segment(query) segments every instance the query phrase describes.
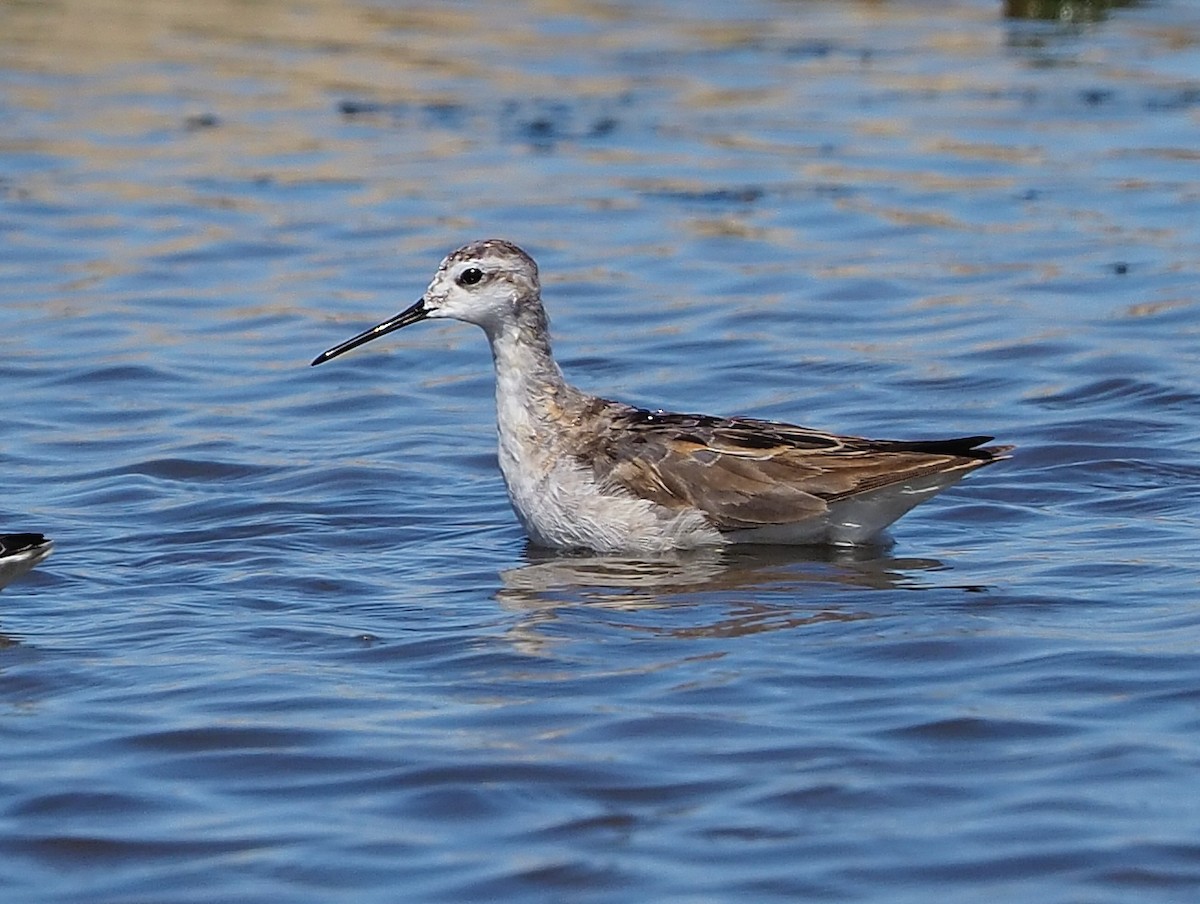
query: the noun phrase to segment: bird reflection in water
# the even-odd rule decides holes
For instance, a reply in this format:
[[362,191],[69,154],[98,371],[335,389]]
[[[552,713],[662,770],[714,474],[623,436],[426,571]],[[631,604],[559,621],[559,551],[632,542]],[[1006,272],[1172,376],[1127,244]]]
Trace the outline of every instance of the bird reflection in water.
[[667,637],[734,637],[769,631],[800,628],[834,621],[847,622],[873,618],[876,613],[863,608],[860,594],[839,595],[846,591],[921,589],[920,575],[947,569],[941,561],[927,558],[893,558],[883,545],[847,548],[745,547],[689,550],[648,558],[607,555],[562,555],[531,546],[526,549],[527,564],[500,573],[503,586],[496,594],[496,600],[509,610],[526,616],[511,629],[511,637],[527,653],[535,654],[553,640],[538,630],[578,607],[625,614],[658,610],[689,610],[696,615],[651,623],[622,621],[623,627]]

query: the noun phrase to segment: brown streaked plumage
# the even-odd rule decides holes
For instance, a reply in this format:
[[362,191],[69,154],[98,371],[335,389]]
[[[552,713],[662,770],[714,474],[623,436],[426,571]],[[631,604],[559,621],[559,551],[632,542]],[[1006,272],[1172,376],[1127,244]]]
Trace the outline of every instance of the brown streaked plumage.
[[427,318],[449,317],[480,325],[488,335],[496,367],[500,464],[515,511],[533,541],[544,546],[605,551],[649,551],[735,542],[856,544],[870,540],[895,519],[971,471],[1006,457],[1012,446],[984,446],[992,437],[977,436],[937,441],[870,440],[751,418],[725,418],[644,410],[583,393],[566,382],[552,355],[535,262],[518,247],[500,239],[467,244],[444,260],[422,299],[405,311],[320,355],[315,365],[384,334]]
[[750,418],[729,418],[646,411],[606,401],[608,429],[598,434],[580,458],[590,462],[599,479],[607,478],[639,496],[671,508],[692,507],[701,511],[723,532],[790,523],[821,514],[841,500],[895,484],[939,474],[967,472],[993,461],[1012,447],[981,447],[992,438],[983,436],[931,442],[903,442],[839,436],[792,425]]

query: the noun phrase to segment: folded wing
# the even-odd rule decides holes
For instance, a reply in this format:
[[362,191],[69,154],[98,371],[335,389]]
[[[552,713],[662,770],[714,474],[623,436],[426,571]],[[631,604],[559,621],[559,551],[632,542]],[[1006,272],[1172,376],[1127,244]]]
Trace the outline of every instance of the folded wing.
[[977,436],[938,441],[905,442],[841,436],[791,425],[748,418],[724,418],[650,411],[603,401],[610,408],[604,413],[614,428],[596,436],[588,454],[599,479],[672,509],[693,508],[702,511],[721,531],[737,531],[799,522],[824,515],[833,503],[893,485],[902,485],[938,474],[953,478],[1004,457],[1010,446],[983,447],[992,437]]

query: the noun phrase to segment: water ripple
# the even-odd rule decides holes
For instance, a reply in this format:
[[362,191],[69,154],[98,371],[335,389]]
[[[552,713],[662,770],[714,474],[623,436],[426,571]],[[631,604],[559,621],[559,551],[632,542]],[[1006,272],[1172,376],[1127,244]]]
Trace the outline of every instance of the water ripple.
[[[826,4],[541,5],[403,4],[265,1],[213,10],[167,2],[2,4],[6,123],[0,146],[0,374],[5,382],[2,527],[51,534],[55,555],[0,595],[0,887],[20,902],[427,901],[1006,900],[1189,901],[1200,881],[1197,808],[1197,401],[1195,117],[1200,22],[1188,4],[1090,3],[1073,25],[1033,4]],[[551,555],[526,544],[496,467],[491,361],[478,329],[426,324],[315,370],[313,355],[412,302],[447,249],[482,235],[509,235],[537,254],[563,370],[583,387],[650,406],[772,417],[841,431],[913,438],[992,433],[1018,451],[900,520],[885,543],[859,550],[731,549],[655,559]]]

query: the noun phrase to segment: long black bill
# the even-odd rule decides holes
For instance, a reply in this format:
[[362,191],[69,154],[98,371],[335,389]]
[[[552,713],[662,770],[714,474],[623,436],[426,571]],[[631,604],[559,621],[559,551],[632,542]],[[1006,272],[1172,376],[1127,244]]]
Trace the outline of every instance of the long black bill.
[[385,321],[322,353],[313,360],[310,366],[316,366],[381,336],[426,319],[428,315],[423,298],[406,310]]

